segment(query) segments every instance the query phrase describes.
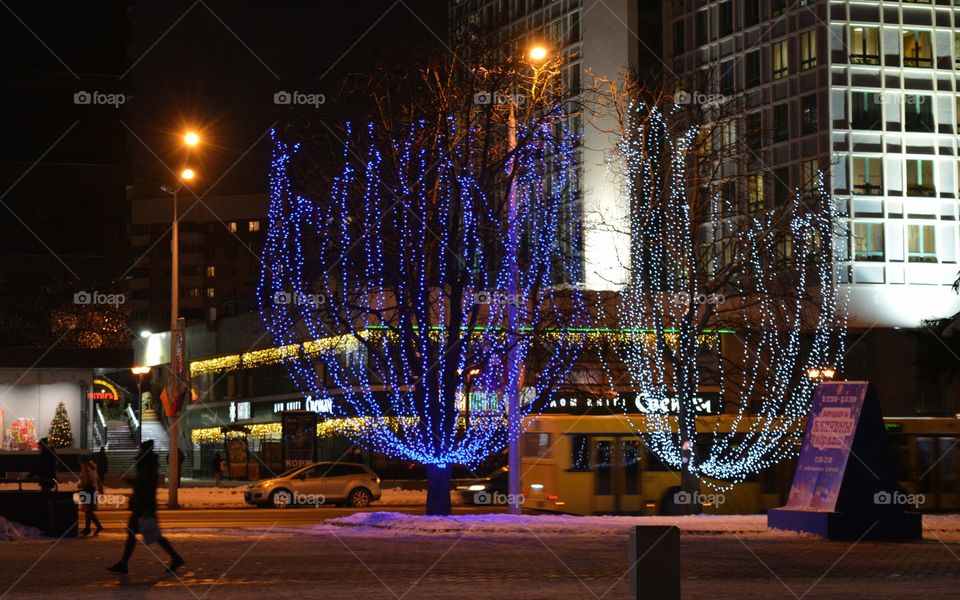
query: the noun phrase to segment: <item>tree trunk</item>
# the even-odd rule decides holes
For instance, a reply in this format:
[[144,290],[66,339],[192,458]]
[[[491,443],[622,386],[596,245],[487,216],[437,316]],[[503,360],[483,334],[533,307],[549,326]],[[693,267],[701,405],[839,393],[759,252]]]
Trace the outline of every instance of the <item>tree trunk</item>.
[[690,472],[691,456],[695,455],[695,447],[691,441],[689,448],[681,450],[681,457],[682,461],[681,468],[681,498],[685,501],[677,503],[677,509],[680,514],[701,514],[702,510],[701,497],[699,485],[699,478],[698,474]]
[[427,467],[427,488],[426,515],[451,515],[452,511],[450,494],[451,466],[439,467],[431,465]]

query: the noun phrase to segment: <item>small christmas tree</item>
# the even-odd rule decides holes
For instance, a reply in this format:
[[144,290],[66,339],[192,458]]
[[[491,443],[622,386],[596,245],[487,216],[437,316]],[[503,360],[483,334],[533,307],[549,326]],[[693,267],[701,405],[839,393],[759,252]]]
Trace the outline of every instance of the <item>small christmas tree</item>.
[[73,442],[71,427],[66,408],[62,400],[58,406],[50,427],[48,435],[48,442],[50,447],[55,448],[64,448],[72,446]]

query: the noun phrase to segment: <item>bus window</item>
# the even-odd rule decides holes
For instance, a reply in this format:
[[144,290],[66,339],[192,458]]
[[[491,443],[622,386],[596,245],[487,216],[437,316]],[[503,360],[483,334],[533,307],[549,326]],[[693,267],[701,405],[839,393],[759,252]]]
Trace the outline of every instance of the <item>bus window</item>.
[[626,441],[622,443],[621,457],[622,456],[625,480],[624,493],[628,495],[634,495],[638,494],[638,485],[640,473],[640,442],[636,441]]
[[957,493],[957,445],[960,440],[960,438],[950,437],[940,437],[939,442],[942,453],[942,457],[940,461],[942,475],[941,480],[940,493]]
[[571,455],[570,470],[575,471],[589,471],[591,468],[590,463],[589,440],[588,436],[584,435],[573,435],[571,438]]
[[929,492],[933,488],[935,476],[934,468],[936,459],[935,454],[935,439],[931,437],[917,437],[915,442],[916,454],[916,462],[920,479],[917,482],[918,491],[923,492]]
[[596,450],[595,479],[595,495],[611,495],[611,480],[612,456],[613,442],[609,441],[598,441]]
[[526,456],[543,458],[549,456],[550,446],[550,433],[528,432],[523,435],[523,454]]

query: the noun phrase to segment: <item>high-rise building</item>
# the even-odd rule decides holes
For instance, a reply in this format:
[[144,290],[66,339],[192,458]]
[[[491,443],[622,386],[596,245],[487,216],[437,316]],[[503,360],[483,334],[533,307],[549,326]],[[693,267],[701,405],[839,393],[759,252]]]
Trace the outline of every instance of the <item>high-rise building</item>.
[[[897,329],[919,327],[923,319],[950,317],[960,310],[960,298],[950,289],[958,270],[958,247],[960,106],[956,93],[960,60],[960,9],[955,2],[823,0],[665,1],[663,18],[665,71],[681,80],[701,82],[700,93],[738,97],[744,107],[743,119],[761,123],[765,135],[758,153],[767,201],[781,189],[797,189],[817,169],[822,169],[847,226],[837,243],[842,247],[839,274],[849,297],[851,335],[846,375],[879,380],[898,397],[904,411],[933,412],[947,409],[914,377],[920,341]],[[899,375],[894,381],[889,375],[892,366]],[[884,361],[896,355],[896,365]]]

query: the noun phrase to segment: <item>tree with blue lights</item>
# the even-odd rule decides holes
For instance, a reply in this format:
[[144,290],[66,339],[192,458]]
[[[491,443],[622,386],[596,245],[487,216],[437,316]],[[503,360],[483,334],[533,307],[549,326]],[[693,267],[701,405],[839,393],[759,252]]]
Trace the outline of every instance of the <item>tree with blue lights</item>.
[[[723,107],[674,107],[664,110],[637,102],[630,109],[620,154],[631,201],[631,280],[624,292],[618,315],[633,339],[624,346],[623,359],[645,406],[642,423],[638,423],[651,451],[680,474],[684,498],[696,498],[702,478],[715,489],[725,489],[795,454],[816,385],[805,375],[809,367],[840,367],[845,321],[835,262],[842,255],[836,242],[839,232],[838,217],[820,171],[812,171],[792,190],[782,174],[764,168],[751,139],[762,131],[746,131],[742,113]],[[703,391],[719,392],[720,404],[706,414]],[[698,511],[696,502],[674,508],[679,512]]]
[[[578,220],[569,218],[578,188],[576,162],[577,135],[565,114],[553,104],[517,101],[515,79],[510,86],[459,90],[401,126],[392,118],[342,130],[340,168],[327,193],[309,193],[310,143],[289,130],[274,132],[268,234],[258,295],[263,320],[277,343],[287,349],[286,367],[304,395],[329,401],[329,417],[345,418],[344,434],[368,449],[428,466],[427,514],[449,514],[451,466],[477,464],[521,434],[522,417],[540,410],[562,383],[579,353],[580,339],[571,329],[588,324],[583,295],[575,285],[581,258],[571,250],[579,237]],[[510,392],[523,395],[518,413],[507,415],[505,399]],[[504,101],[493,97],[502,88]],[[506,143],[512,130],[516,143]]]

